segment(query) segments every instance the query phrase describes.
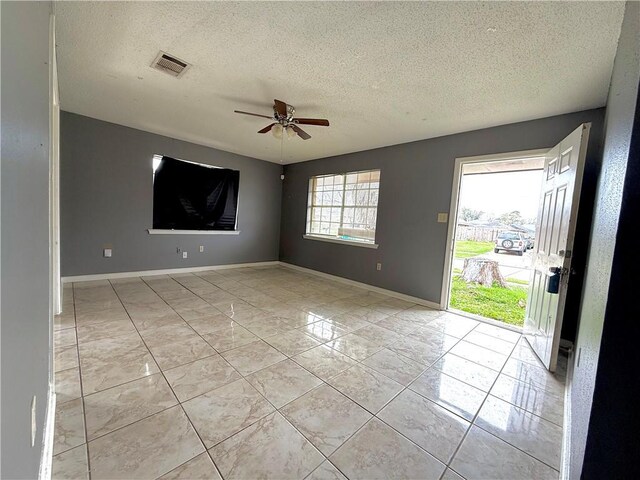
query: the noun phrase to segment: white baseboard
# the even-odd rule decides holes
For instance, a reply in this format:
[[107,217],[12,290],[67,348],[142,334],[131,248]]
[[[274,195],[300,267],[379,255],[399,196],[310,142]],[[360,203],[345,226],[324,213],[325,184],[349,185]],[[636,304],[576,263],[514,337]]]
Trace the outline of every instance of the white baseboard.
[[345,284],[362,288],[371,291],[379,293],[410,302],[436,309],[440,309],[440,305],[436,303],[420,298],[385,289],[360,282],[302,267],[284,262],[276,261],[260,262],[210,266],[152,270],[123,272],[62,277],[63,283],[103,280],[156,275],[166,275],[228,269],[248,267],[260,267],[281,265],[285,267],[332,280]]
[[52,467],[54,440],[56,401],[56,394],[53,384],[50,384],[49,389],[45,424],[43,432],[43,445],[39,473],[39,480],[50,480],[52,475]]
[[238,268],[249,267],[277,266],[281,263],[278,261],[268,261],[264,262],[259,262],[235,264],[195,267],[138,271],[97,274],[61,277],[63,283],[113,279],[145,276],[178,274]]
[[571,468],[571,430],[572,418],[571,411],[572,385],[574,369],[574,351],[570,348],[567,363],[566,381],[564,404],[564,408],[562,448],[561,458],[560,475],[560,480],[570,480],[572,475]]
[[279,264],[285,267],[332,280],[345,284],[362,288],[371,291],[387,295],[399,299],[436,309],[440,311],[441,307],[439,304],[420,298],[385,289],[349,279],[321,272],[311,269],[284,262],[279,262]]

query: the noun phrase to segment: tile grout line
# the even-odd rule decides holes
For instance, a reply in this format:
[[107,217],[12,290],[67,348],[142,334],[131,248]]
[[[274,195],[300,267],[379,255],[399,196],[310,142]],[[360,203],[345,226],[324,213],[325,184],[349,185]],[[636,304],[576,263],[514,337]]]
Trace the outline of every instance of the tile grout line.
[[[178,398],[170,383],[166,377],[163,371],[160,367],[153,354],[146,343],[132,319],[129,313],[121,299],[120,296],[110,280],[108,281],[119,300],[125,310],[141,340],[156,364],[165,381],[169,387],[172,392],[178,403],[176,406],[179,406],[181,410],[185,416],[191,427],[198,438],[201,444],[204,449],[204,451],[187,460],[187,462],[198,456],[202,453],[209,453],[200,435],[195,428],[192,422]],[[132,425],[148,418],[150,418],[160,412],[156,412],[156,414],[150,415],[128,425],[126,426]],[[160,476],[168,474],[176,468],[178,468],[178,465],[170,470],[160,475]],[[211,458],[213,464],[216,469],[220,473],[218,468]],[[144,283],[148,286],[145,281],[141,279]],[[169,410],[166,409],[162,411]]]
[[[252,426],[256,424],[256,423],[270,415],[273,415],[274,413],[278,413],[291,427],[310,443],[311,446],[322,455],[325,459],[326,460],[328,460],[328,457],[327,457],[312,443],[306,438],[306,436],[293,425],[291,423],[280,411],[280,409],[296,400],[297,398],[291,401],[279,408],[278,408],[267,398],[258,391],[246,378],[247,377],[272,366],[285,361],[288,360],[292,360],[293,362],[292,358],[285,355],[285,359],[265,367],[261,369],[254,372],[248,373],[250,374],[246,376],[241,373],[222,356],[220,352],[219,352],[214,348],[215,351],[232,367],[241,378],[240,379],[244,380],[267,402],[274,408],[274,411],[269,413],[270,414],[265,415],[248,425],[244,427],[240,430],[236,432],[221,440],[211,447],[211,449],[243,431]],[[304,394],[302,395],[305,395],[310,392],[323,385],[328,385],[326,382],[315,375],[311,372],[310,372],[301,365],[294,361],[295,364],[299,366],[312,375],[316,378],[319,378],[323,383],[312,389]],[[191,290],[191,289],[175,279],[173,277],[169,276],[170,279],[186,289],[199,298],[207,302],[195,292]],[[147,284],[145,280],[141,278],[142,281],[161,298],[166,304],[166,300],[159,294],[149,285]],[[224,386],[225,385],[220,386],[191,398],[190,400],[197,397],[213,391]],[[203,442],[203,444],[205,447],[206,452],[208,453],[211,458],[212,462],[214,463],[209,450]],[[255,341],[263,341],[264,343],[264,339],[257,337],[259,339]],[[186,414],[189,419],[192,424],[191,420],[185,410],[185,416]],[[198,432],[197,431],[193,425],[192,423],[193,428],[196,430],[196,434]],[[172,306],[167,303],[172,309],[174,308]],[[227,385],[234,382],[229,382]],[[193,363],[199,360],[195,360]],[[317,468],[321,465],[319,465],[315,468]],[[222,476],[221,472],[218,470],[221,475]],[[202,339],[206,342],[204,338]],[[237,348],[241,348],[239,347],[234,347]],[[229,317],[232,321],[231,317]],[[250,343],[254,343],[256,342],[252,342]],[[220,287],[215,286],[218,288]],[[309,474],[312,473],[311,471]],[[198,333],[197,330],[196,333]],[[259,307],[254,307],[257,308]],[[316,347],[311,347],[314,348]],[[229,349],[232,350],[234,349]],[[225,350],[228,351],[230,350]],[[217,464],[216,467],[217,469]]]
[[[121,305],[124,309],[126,313],[141,339],[147,349],[154,360],[155,362],[155,359],[152,354],[141,335],[137,327],[130,316],[125,304],[120,296],[118,292],[111,282],[109,280],[109,284],[112,290],[116,296]],[[124,426],[107,433],[101,436],[107,435],[113,432],[121,429],[127,426],[133,425],[134,424],[140,422],[140,421],[155,415],[169,409],[175,407],[173,406],[162,410],[163,411],[156,412],[153,414],[143,418]],[[289,420],[280,413],[280,409],[276,408],[269,400],[265,398],[266,401],[273,406],[275,410],[273,413],[277,412],[278,413],[298,432],[304,437],[302,438],[306,438],[303,433],[299,431],[296,427],[290,424]],[[156,294],[156,296],[166,303],[167,303],[165,299],[149,285],[140,276],[140,280],[152,291]],[[199,295],[191,290],[183,284],[176,280],[172,277],[170,277],[172,281],[174,281],[179,285],[186,289],[199,298],[203,300]],[[162,373],[165,380],[166,381],[179,404],[182,406],[182,402],[178,399],[170,384],[164,375],[162,369],[158,369],[161,371],[157,373]],[[208,454],[208,450],[204,444],[204,443],[200,437],[200,436],[195,428],[192,423],[191,420],[186,412],[183,407],[183,410],[185,414],[189,420],[196,433],[200,439],[204,447]],[[115,387],[118,386],[133,382],[138,380],[140,379],[135,379],[126,382],[120,383],[122,384],[112,386],[107,389],[101,391],[105,391]],[[254,422],[250,425],[249,425],[238,432],[235,432],[234,434],[227,438],[227,439],[245,429],[252,425],[254,425],[258,421]],[[336,390],[334,389],[336,388],[331,385],[326,383],[324,380],[320,379],[323,383],[325,385],[329,385],[332,389]],[[241,377],[241,378],[246,380],[246,377],[239,372],[237,372]],[[188,324],[188,322],[179,314],[178,314],[184,322]],[[302,368],[307,371],[303,366],[298,364],[294,360],[294,362]],[[280,362],[276,362],[276,363],[266,367],[264,368],[268,368]],[[252,372],[248,375],[252,375],[261,370],[259,370],[255,372]],[[290,403],[295,400],[295,399],[290,402],[289,402],[281,407],[282,408]],[[318,450],[319,453],[322,454],[325,459],[329,459],[323,454]],[[172,306],[167,304],[171,309],[175,312],[175,311]],[[353,360],[357,363],[359,364],[360,362],[354,359],[351,360]],[[316,449],[317,451],[317,447],[314,446],[316,445],[310,444]],[[263,341],[265,340],[259,337],[258,338],[258,339]],[[291,358],[285,355],[286,358],[292,360]],[[193,362],[189,362],[189,363],[193,363],[201,359],[198,359]],[[189,325],[194,331],[196,330],[190,325]],[[314,389],[319,387],[323,385],[317,385],[319,386],[314,388]],[[312,372],[308,372],[311,374],[315,376]],[[86,429],[86,420],[85,422],[85,431]],[[266,417],[260,417],[262,418],[258,420],[260,420]],[[88,445],[88,441],[84,442]],[[345,395],[340,392],[338,392],[342,395]],[[231,367],[235,369],[234,367],[230,365]],[[84,394],[83,396],[83,402],[84,400]],[[218,353],[217,350],[213,349]],[[309,393],[308,391],[304,394]],[[221,441],[222,442],[218,442],[218,444],[223,442]],[[199,335],[197,331],[195,332]],[[99,438],[101,437],[95,437],[97,438],[95,439]],[[209,358],[207,357],[202,357],[205,358]],[[176,367],[171,367],[174,368],[178,368]],[[96,393],[100,393],[98,392],[93,392]],[[252,388],[256,388],[254,387],[252,386]],[[348,370],[347,368],[345,371]],[[94,438],[92,441],[95,440]],[[188,461],[191,460],[190,458]],[[242,282],[237,282],[240,283]],[[314,348],[316,347],[311,347]],[[339,372],[342,373],[344,372]],[[143,378],[145,377],[140,377]],[[86,436],[85,439],[86,441]],[[214,464],[215,466],[215,461]]]
[[[343,393],[338,390],[332,385],[322,379],[319,379],[323,381],[323,384],[328,386],[347,398],[351,401],[352,401],[361,408],[362,408],[373,416],[370,418],[376,418],[386,424],[386,422],[383,422],[378,416],[377,418],[377,413],[373,413],[369,411],[357,402],[347,396]],[[205,301],[202,297],[192,290],[189,287],[175,279],[169,275],[167,276],[199,298]],[[391,428],[400,435],[404,438],[411,442],[413,444],[417,446],[423,451],[424,451],[429,455],[437,460],[437,458],[435,457],[429,452],[423,449],[423,448],[416,444],[411,440],[407,437],[402,434],[389,425],[390,429]],[[409,387],[407,386],[406,385],[403,389],[398,392],[398,393],[388,400],[378,412],[378,413],[399,395],[405,390]],[[446,351],[436,359],[436,361],[432,363],[429,367],[426,368],[423,372],[427,370],[443,356],[450,351],[450,349],[462,340],[461,338],[458,338],[458,341],[454,344]],[[258,422],[260,419],[252,423],[252,424],[245,427],[239,431],[233,434],[221,441],[216,444],[217,445],[246,429]],[[341,445],[342,446],[359,431],[365,425],[369,423],[371,419],[369,419],[364,425],[345,440]],[[316,375],[312,372],[308,371],[305,367],[301,365],[295,360],[291,357],[287,358],[293,361],[302,368],[309,372],[311,374],[315,376]],[[335,377],[345,372],[351,368],[356,365],[353,365],[349,367],[342,371],[337,373],[337,374],[332,376],[331,378]],[[382,319],[380,321],[384,319],[393,317],[398,313],[412,307],[408,307],[407,309],[401,310],[392,315],[388,315]],[[357,365],[364,365],[364,367],[367,367],[365,364],[364,364],[360,361],[352,358],[347,356],[346,354],[347,357],[356,362]],[[265,369],[270,367],[281,362],[276,362],[276,363],[263,368],[264,369],[259,370],[255,372],[252,372],[248,375],[251,375]],[[306,439],[307,437],[293,425],[291,426],[297,431]],[[331,316],[323,319],[322,321],[325,321],[331,319],[331,317],[341,314],[339,313],[336,314]],[[280,413],[279,409],[276,408],[276,411],[281,414],[286,421],[290,424],[291,424],[287,418],[286,420],[286,417]],[[381,373],[376,371],[376,372],[384,377],[394,381],[396,380],[394,380]],[[291,403],[296,400],[297,400],[297,398],[289,402],[281,407],[283,408],[290,403]],[[326,345],[333,350],[334,350],[333,348],[326,344],[330,341],[325,342],[320,345]],[[394,332],[402,336],[403,338],[407,337],[407,335],[399,334],[398,332]],[[273,405],[269,400],[265,398],[266,401],[269,402],[275,409],[275,405]],[[434,328],[434,332],[437,332],[444,333],[439,330],[435,329]],[[245,376],[238,372],[241,376],[242,378],[246,380]],[[319,385],[319,386],[311,390],[314,390],[323,385]],[[314,447],[317,451],[317,447],[310,442]],[[264,341],[265,340],[259,337],[258,336],[259,340],[260,340]],[[403,355],[401,354],[397,354],[403,356],[406,358],[410,358]],[[142,280],[146,285],[146,282],[143,278]],[[346,355],[336,350],[334,351],[336,351],[341,354]],[[383,300],[380,302],[374,302],[374,304],[377,303],[381,303]],[[305,395],[311,392],[307,392],[303,395]],[[329,458],[325,456],[326,459],[329,460]],[[321,451],[320,453],[324,456],[324,455]],[[216,288],[220,288],[213,284],[212,285],[218,287]],[[261,419],[267,417],[265,416],[266,417],[261,417]],[[149,287],[152,289],[153,291],[153,287]],[[227,292],[229,293],[233,295],[231,292]],[[158,296],[162,297],[158,293]],[[446,470],[446,464],[445,466],[445,472]],[[350,331],[346,334],[351,333]],[[345,313],[349,312],[348,311],[348,309],[347,312],[343,312]],[[243,282],[239,282],[237,283],[241,283]],[[385,327],[381,327],[379,328],[383,328]],[[311,348],[315,348],[317,347],[313,347]],[[336,449],[333,453],[335,453]],[[222,289],[225,291],[227,290]],[[435,320],[434,318],[432,321]],[[471,331],[474,329],[472,328],[473,329],[469,331]],[[203,279],[203,280],[207,281],[204,279]],[[371,368],[372,367],[368,367],[369,368]],[[212,391],[216,389],[211,390]],[[255,307],[258,308],[260,307]],[[429,323],[431,322],[426,322]],[[439,462],[442,463],[444,462]]]
[[[527,455],[537,461],[558,472],[558,470],[529,453],[486,430],[475,423],[484,405],[491,394],[491,390],[492,390],[510,358],[519,342],[522,336],[515,342],[511,351],[506,360],[492,384],[479,408],[473,418],[470,425],[451,458],[447,466],[457,473],[450,465],[454,460],[459,451],[462,444],[467,437],[473,426],[475,426],[485,432],[510,446],[515,449]],[[525,409],[512,405],[514,407],[529,413]],[[504,402],[510,404],[510,402]],[[476,326],[472,331],[475,330]]]
[[[280,410],[291,403],[301,397],[296,398],[279,408],[275,407],[268,399],[258,392],[270,405],[274,407],[275,411],[264,416],[249,425],[245,426],[245,427],[229,436],[222,440],[212,447],[210,448],[213,448],[218,445],[241,432],[252,426],[256,423],[264,418],[269,415],[272,415],[273,413],[277,413],[281,415],[284,420],[297,432],[310,443],[311,446],[323,456],[325,460],[330,461],[328,457],[322,452],[305,436],[303,432],[302,432],[286,418],[286,416],[281,413]],[[312,372],[308,370],[303,366],[301,365],[291,357],[285,355],[287,358],[281,361],[289,360],[293,361],[296,364],[315,377],[320,379],[322,382],[322,384],[315,387],[311,390],[307,392],[300,396],[302,396],[306,395],[312,391],[317,389],[325,385],[333,389],[340,394],[344,396],[357,405],[361,408],[368,412],[368,410],[364,409],[365,408],[345,395],[341,392],[338,391],[335,387],[328,383],[323,379],[319,377],[318,377]],[[177,283],[181,285],[199,298],[203,300],[205,300],[201,297],[195,292],[191,290],[183,284],[179,282],[171,277],[169,277]],[[277,364],[282,362],[276,362],[276,363],[263,368],[254,372],[252,372],[248,375],[253,375],[253,374],[270,367]],[[246,380],[246,377],[239,372],[237,372],[241,377],[243,379],[246,381],[255,389],[251,383]],[[342,371],[335,375],[333,376],[337,376],[352,367],[350,367]],[[342,445],[352,437],[350,435],[342,444]],[[313,471],[309,473],[309,475],[318,468],[321,464],[319,464]],[[320,345],[311,348],[315,348],[322,345],[324,345],[328,342],[325,342]],[[258,336],[259,340],[260,340],[264,341],[265,340],[259,337]],[[353,360],[355,361],[359,364],[358,360]],[[340,471],[335,465],[333,466]],[[338,450],[337,449],[332,452],[333,453]],[[372,414],[372,419],[375,415]],[[366,425],[369,421],[368,421],[364,424]],[[354,432],[354,436],[355,434],[357,432]],[[334,464],[330,462],[332,465]],[[212,391],[216,389],[211,390]],[[260,307],[255,307],[258,308]],[[337,352],[340,353],[342,352]]]
[[[513,346],[510,353],[507,357],[496,377],[492,383],[490,388],[488,389],[484,398],[470,422],[470,424],[458,445],[447,464],[447,467],[450,468],[461,447],[475,423],[476,420],[486,401],[490,394],[490,393],[501,374],[504,367],[515,347],[518,342],[516,341]],[[473,332],[478,326],[477,324],[469,333]]]
[[[247,380],[245,376],[241,373],[223,357],[222,357],[227,364],[229,364],[234,370],[239,376],[240,374],[241,379],[245,381],[267,402],[274,408],[274,411],[269,413],[268,414],[261,417],[255,421],[239,430],[239,431],[235,432],[227,437],[226,437],[215,444],[211,447],[207,448],[203,441],[203,445],[205,446],[205,450],[218,470],[221,476],[222,476],[222,474],[217,466],[213,460],[209,451],[209,450],[214,448],[232,437],[249,428],[254,425],[261,420],[275,413],[277,413],[297,432],[310,443],[311,446],[322,455],[325,459],[325,461],[329,459],[312,443],[306,438],[302,432],[301,432],[293,425],[291,423],[280,411],[280,409],[275,406],[270,400],[263,395]],[[283,362],[287,360],[291,360],[291,358],[285,355],[285,360],[282,360],[271,365],[264,367],[263,369],[252,372],[248,375],[247,376],[253,375],[253,374],[277,364]],[[205,300],[196,293],[191,290],[183,284],[179,282],[171,277],[170,278],[175,282],[188,290],[196,296],[201,299],[205,301],[207,300]],[[229,382],[228,384],[222,385],[213,389],[203,393],[195,396],[188,400],[191,400],[200,396],[218,389],[226,385],[228,385],[235,382]],[[326,385],[326,381],[325,383],[324,380],[320,379],[323,383],[312,389],[304,394],[302,395],[305,395],[310,392],[323,385]],[[281,408],[282,408],[292,402],[296,400],[295,399],[280,407]],[[185,410],[185,414],[188,417],[190,422],[192,423],[190,418],[186,412]],[[259,337],[258,336],[258,341],[265,341]],[[193,427],[197,434],[197,431],[194,425],[192,424]],[[150,286],[148,287],[150,288],[155,292],[154,288]],[[143,282],[148,285],[144,279],[142,279]],[[304,370],[313,375],[313,373],[309,372],[306,369]],[[215,351],[219,354],[218,355],[222,356],[217,350]],[[161,298],[162,298],[160,294],[157,295]],[[304,369],[305,368],[300,365],[299,366]],[[314,375],[314,377],[318,378],[320,377],[318,377]],[[319,465],[315,468],[317,468],[321,465]],[[309,472],[309,474],[311,473],[313,472]]]
[[83,420],[85,440],[85,452],[87,463],[87,474],[90,480],[91,478],[91,467],[88,443],[88,438],[87,421],[86,410],[84,402],[85,395],[84,392],[84,388],[82,380],[82,368],[80,360],[79,348],[78,329],[77,320],[76,299],[75,284],[72,283],[73,306],[74,312],[74,323],[76,332],[76,351],[78,359],[78,377],[80,389]]
[[[321,463],[314,468],[307,476],[312,474],[316,469],[320,467],[324,461],[329,461],[331,465],[333,465],[339,471],[344,474],[344,472],[341,472],[334,464],[330,462],[329,457],[327,456],[321,451],[310,441],[305,434],[301,431],[293,424],[291,422],[281,411],[284,408],[295,401],[304,396],[324,386],[331,388],[337,392],[341,395],[353,402],[361,408],[362,408],[369,413],[366,409],[359,404],[348,397],[341,392],[340,392],[332,385],[328,383],[323,379],[319,377],[312,372],[307,369],[302,365],[300,365],[297,361],[293,359],[293,356],[289,356],[285,354],[286,359],[276,363],[263,368],[254,372],[251,372],[248,376],[252,375],[272,366],[285,361],[288,360],[292,361],[301,368],[316,378],[318,378],[322,383],[318,385],[310,390],[283,405],[279,408],[274,405],[269,399],[263,396],[267,402],[268,402],[274,407],[275,411],[269,414],[264,416],[252,423],[252,424],[248,425],[237,432],[236,432],[223,440],[222,440],[212,447],[213,448],[217,445],[218,445],[241,432],[252,426],[256,423],[264,418],[269,415],[271,415],[274,413],[278,413],[286,422],[312,446],[317,452],[321,454],[324,459]],[[295,355],[298,355],[314,348],[324,345],[329,341],[322,343],[320,343],[320,344],[297,354]],[[343,371],[342,371],[335,375],[333,376],[337,376],[352,367],[348,367],[348,368]],[[242,378],[246,380],[246,377],[241,374],[238,372],[242,377]],[[198,294],[192,291],[195,295],[202,299]],[[260,340],[264,341],[265,340],[258,336],[259,340]],[[350,437],[342,443],[344,444],[351,437]],[[248,383],[254,388],[252,384],[247,380]],[[337,449],[337,448],[332,452],[333,454]],[[327,319],[323,319],[319,321],[322,321]],[[353,360],[359,363],[359,362],[353,359],[351,360]],[[259,308],[261,307],[257,307],[255,308]],[[312,322],[310,323],[314,323],[316,322]],[[303,328],[305,327],[301,327],[299,328]],[[367,422],[365,424],[369,422],[367,420]],[[188,290],[188,287],[184,287],[187,288]],[[321,317],[316,317],[319,318]],[[309,337],[312,338],[314,337]],[[337,352],[340,353],[342,352]]]
[[[418,375],[405,386],[395,395],[384,404],[382,408],[379,409],[377,413],[372,416],[365,424],[365,425],[369,423],[373,417],[378,418],[378,420],[387,425],[404,438],[408,439],[412,444],[417,445],[409,439],[399,432],[398,432],[376,415],[385,408],[385,407],[406,390],[409,389],[410,385],[414,383],[416,379],[426,371],[433,367],[433,365],[439,361],[442,357],[448,353],[460,342],[468,335],[475,330],[478,325],[476,325],[468,332],[462,338],[458,338],[456,342],[449,348],[440,355],[435,361],[430,363],[427,367],[423,369],[421,373]],[[294,426],[292,426],[288,419],[279,411],[299,398],[308,394],[320,387],[326,385],[330,387],[341,395],[345,395],[338,390],[332,385],[328,383],[320,377],[321,384],[315,387],[283,405],[279,408],[275,407],[275,405],[261,394],[257,392],[276,410],[270,414],[278,413],[299,433],[305,438],[307,437]],[[177,313],[180,318],[199,336],[208,344],[209,344],[192,325],[179,314],[173,308],[164,298],[161,293],[158,292],[141,277],[138,277],[150,291],[153,291],[156,296],[170,307],[173,312]],[[500,375],[501,375],[503,370],[506,363],[502,367],[492,385],[488,392],[486,394],[482,404],[476,413],[472,422],[470,422],[470,426],[459,444],[458,447],[452,456],[449,463],[452,461],[460,447],[460,446],[466,437],[472,425],[474,425],[474,421],[489,395],[491,390],[495,384],[495,382]],[[370,367],[362,362],[373,355],[374,355],[383,349],[388,347],[390,345],[384,344],[381,348],[372,354],[360,360],[355,359],[346,355],[350,359],[355,362],[355,365],[359,365],[362,367],[372,369],[376,373],[386,378],[396,381],[394,380],[383,373],[378,371],[374,368]],[[344,314],[349,314],[350,311],[355,310],[362,308],[367,308],[371,309],[370,305],[375,305],[376,303],[380,303],[384,302],[384,299],[380,300],[371,304],[365,305],[353,304],[353,308],[340,312],[331,315],[326,318],[318,317],[319,321],[325,320],[329,320],[334,317]],[[155,362],[155,358],[148,348],[138,329],[137,325],[133,321],[122,299],[117,291],[111,282],[109,282],[113,291],[114,291],[119,301],[124,308],[137,333],[141,337],[144,344],[154,360]],[[198,274],[193,276],[201,280],[210,284],[220,290],[225,292],[238,298],[243,302],[257,309],[262,310],[260,306],[252,304],[250,300],[248,301],[238,297],[229,291],[214,284],[206,279],[201,277]],[[204,301],[209,305],[216,309],[217,307],[206,300],[188,286],[187,286],[174,278],[170,276],[166,276],[178,285],[179,285],[183,288],[188,291],[196,297]],[[259,287],[247,285],[241,281],[231,279],[229,280],[242,285],[243,287],[252,289],[257,291],[265,295],[269,296],[268,293],[263,293]],[[241,378],[246,380],[247,377],[253,375],[258,372],[277,364],[280,362],[276,362],[275,364],[269,365],[254,372],[252,372],[245,376],[241,374],[230,364],[231,368],[239,374]],[[309,371],[303,366],[297,363],[298,362],[292,358],[296,355],[291,356],[284,354],[285,358],[281,362],[283,362],[286,360],[292,360],[293,362],[304,370],[308,372],[312,375],[317,378],[316,375]],[[335,351],[343,355],[345,355],[344,353],[334,349],[328,344],[332,340],[325,341],[320,344],[314,347],[310,347],[310,348],[301,352],[295,354],[298,355],[314,348],[316,348],[321,345],[325,345]],[[286,303],[286,301],[275,297],[271,297],[273,298],[284,306],[285,305],[295,310],[299,310],[300,309],[292,305]],[[175,394],[175,392],[164,375],[163,369],[158,369],[161,371],[158,373],[162,373],[165,380],[169,386],[173,394],[175,395],[178,402],[182,407],[182,403]],[[364,425],[359,429],[357,430],[340,445],[332,454],[340,448],[362,428],[364,427]],[[389,318],[397,316],[397,314],[405,310],[406,308],[397,312],[392,315],[388,315],[378,321]],[[233,434],[229,437],[227,439],[236,434],[254,424],[258,421],[266,417],[264,416],[254,422],[241,430]],[[267,342],[264,337],[256,336],[257,340],[255,341],[262,341],[274,348],[274,347]],[[411,338],[421,343],[425,343],[406,334],[397,334],[405,338]],[[518,342],[515,342],[510,354],[507,356],[507,360],[510,359],[516,346],[518,345]],[[350,326],[345,335],[352,333],[356,334],[359,329],[351,330]],[[201,359],[197,359],[188,363],[174,367],[171,368],[178,368],[178,367],[191,364],[201,360]],[[199,435],[197,431],[193,425],[190,419],[186,413],[183,407],[183,411],[189,420],[194,431]],[[264,311],[267,316],[273,317],[277,317],[277,315],[273,315],[273,312],[269,311]],[[403,353],[394,352],[398,355],[408,359],[413,360],[412,358],[402,354]],[[352,366],[331,377],[332,378],[343,373],[351,368]],[[473,344],[480,348],[486,348],[493,352],[495,351],[491,349],[480,345]],[[349,300],[347,299],[351,297],[342,297],[335,301]],[[485,365],[478,364],[472,360],[467,359],[463,357],[460,357],[478,365],[483,366]],[[300,328],[304,328],[304,326],[297,327],[292,325],[291,331],[292,330]],[[281,335],[286,332],[282,332],[280,333],[276,333],[268,337],[279,335]],[[214,352],[218,355],[222,356],[219,351],[213,348]],[[433,457],[433,455],[419,446],[418,447],[422,450],[426,452]],[[436,332],[444,333],[442,330],[432,329]],[[138,380],[138,379],[128,381],[122,383],[124,384]],[[216,354],[213,354],[202,358],[202,359],[211,357]],[[375,326],[378,322],[368,322]],[[429,321],[426,325],[427,325],[437,319],[433,318],[435,319]],[[328,457],[320,452],[325,459],[328,459]],[[362,408],[362,406],[358,402],[354,402],[358,405]],[[412,320],[407,320],[412,322],[417,324],[418,323]],[[314,447],[317,451],[317,447],[310,442]],[[203,394],[211,391],[216,389],[213,389],[208,391],[203,393]],[[199,438],[204,446],[204,443],[200,437]],[[222,357],[227,364],[226,358]],[[433,403],[436,403],[431,400],[426,399]],[[154,415],[162,412],[157,412],[152,415]],[[209,452],[208,451],[205,445],[205,451]],[[82,396],[84,403],[84,393]],[[79,348],[79,345],[76,345],[76,348]],[[443,372],[439,372],[445,375],[447,375]],[[85,422],[85,431],[86,429],[86,420]],[[218,443],[222,443],[225,439]],[[351,296],[358,296],[355,294]],[[494,352],[499,354],[501,352]],[[445,407],[439,406],[443,409]],[[233,320],[230,316],[229,319]],[[526,409],[521,409],[524,410],[526,413]],[[385,328],[384,326],[379,328]],[[238,346],[233,348],[239,348]],[[114,386],[108,388],[114,388]],[[148,416],[144,418],[150,418]],[[190,399],[195,398],[194,396]],[[411,306],[407,308],[412,308]],[[302,312],[305,310],[300,310]],[[224,312],[219,313],[224,314]],[[385,313],[384,311],[380,313]],[[397,318],[402,318],[401,316]],[[311,338],[315,338],[310,336],[309,336]],[[496,336],[492,338],[497,338]],[[215,388],[220,388],[219,386]],[[98,393],[97,391],[93,393]],[[173,408],[172,406],[168,408]],[[132,423],[137,423],[136,421]],[[318,465],[316,469],[320,466]],[[255,387],[251,386],[255,389]],[[352,399],[349,400],[353,401]],[[287,317],[281,317],[286,318]],[[77,329],[77,323],[76,326]],[[230,351],[229,350],[224,351]],[[201,395],[201,394],[195,396]],[[367,411],[367,409],[364,410]],[[448,466],[448,464],[445,465]],[[446,473],[446,467],[445,470]],[[330,303],[332,302],[327,302]],[[397,333],[399,332],[394,332]],[[232,350],[234,349],[229,349]],[[465,383],[467,382],[462,382]],[[413,392],[416,393],[418,392]],[[184,400],[187,401],[189,400]],[[532,412],[527,412],[530,413]],[[123,428],[125,427],[120,427]],[[86,436],[86,431],[85,434]],[[518,447],[513,447],[516,448]],[[189,461],[192,459],[188,460]],[[215,466],[215,461],[214,464]],[[445,462],[440,462],[443,463]]]

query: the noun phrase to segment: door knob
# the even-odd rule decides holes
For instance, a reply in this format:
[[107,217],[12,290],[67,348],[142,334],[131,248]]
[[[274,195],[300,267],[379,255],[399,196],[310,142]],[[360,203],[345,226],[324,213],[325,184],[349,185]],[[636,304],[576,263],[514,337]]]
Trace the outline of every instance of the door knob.
[[560,280],[561,276],[564,272],[565,268],[561,267],[550,267],[549,272],[546,291],[552,294],[558,294],[559,292]]

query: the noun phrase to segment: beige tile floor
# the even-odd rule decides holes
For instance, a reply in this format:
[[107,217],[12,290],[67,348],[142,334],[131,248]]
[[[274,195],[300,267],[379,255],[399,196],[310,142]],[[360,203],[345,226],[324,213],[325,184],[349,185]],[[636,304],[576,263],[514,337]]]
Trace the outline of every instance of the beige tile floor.
[[559,478],[564,380],[545,371],[518,333],[281,267],[229,269],[203,273],[65,284],[63,313],[55,321],[55,358],[57,405],[53,478],[274,479],[366,479],[389,478],[426,479],[536,479]]

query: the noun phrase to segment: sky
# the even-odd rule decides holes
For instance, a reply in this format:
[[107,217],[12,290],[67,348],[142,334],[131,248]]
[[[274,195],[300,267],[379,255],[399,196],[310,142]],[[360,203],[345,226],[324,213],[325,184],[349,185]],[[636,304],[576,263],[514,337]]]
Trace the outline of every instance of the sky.
[[460,194],[459,208],[466,207],[475,210],[481,210],[493,216],[497,216],[519,209],[523,218],[535,218],[537,214],[540,189],[542,178],[542,170],[531,171],[483,174],[471,175],[463,175]]

